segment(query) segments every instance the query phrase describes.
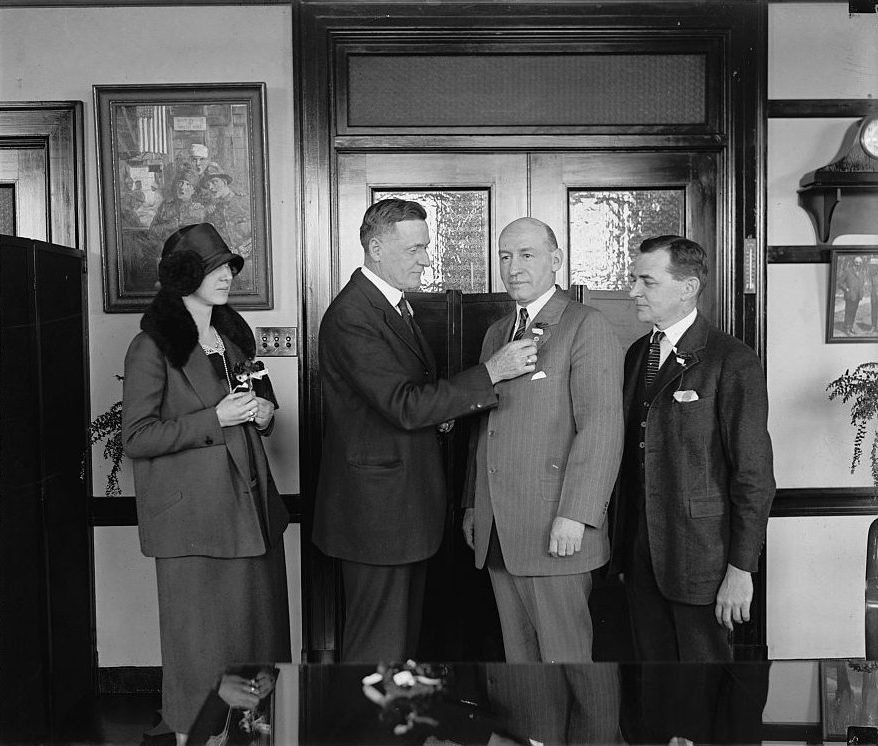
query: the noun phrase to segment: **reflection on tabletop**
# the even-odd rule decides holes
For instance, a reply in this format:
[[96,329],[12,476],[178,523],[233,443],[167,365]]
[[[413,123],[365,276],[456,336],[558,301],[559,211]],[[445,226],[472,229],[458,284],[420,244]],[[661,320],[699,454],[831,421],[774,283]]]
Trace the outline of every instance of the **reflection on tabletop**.
[[189,745],[257,744],[372,745],[385,744],[441,746],[456,744],[499,746],[509,744],[668,743],[675,738],[700,743],[760,743],[770,663],[706,664],[524,664],[480,663],[420,664],[410,661],[392,666],[284,664],[242,667],[227,672],[235,685],[270,674],[273,686],[260,689],[258,706],[229,705],[220,685],[209,697],[190,736]]

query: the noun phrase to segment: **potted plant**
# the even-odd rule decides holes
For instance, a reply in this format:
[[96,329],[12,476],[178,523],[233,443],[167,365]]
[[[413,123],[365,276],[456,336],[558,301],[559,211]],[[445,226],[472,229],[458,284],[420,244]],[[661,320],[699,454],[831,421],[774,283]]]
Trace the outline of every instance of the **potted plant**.
[[830,400],[840,398],[843,403],[851,402],[851,424],[856,427],[851,468],[851,474],[860,463],[863,455],[863,443],[871,433],[871,446],[870,459],[872,480],[876,495],[878,495],[878,362],[868,362],[858,365],[852,373],[848,368],[844,374],[829,383],[826,388]]
[[[121,438],[122,404],[121,400],[115,402],[108,410],[90,422],[88,429],[89,443],[83,454],[81,473],[81,478],[85,479],[85,459],[89,456],[92,446],[99,441],[106,440],[103,452],[104,458],[111,462],[111,466],[104,494],[109,497],[122,495],[118,479],[123,453]],[[123,380],[123,376],[115,375],[118,380]]]

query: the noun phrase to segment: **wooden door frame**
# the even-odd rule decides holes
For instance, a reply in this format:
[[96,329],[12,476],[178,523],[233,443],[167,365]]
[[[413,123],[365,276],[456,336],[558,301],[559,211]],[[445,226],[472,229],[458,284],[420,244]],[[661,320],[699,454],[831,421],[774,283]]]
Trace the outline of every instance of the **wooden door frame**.
[[[723,272],[727,284],[728,309],[720,309],[727,330],[764,354],[765,332],[764,107],[766,86],[767,0],[740,0],[720,6],[708,0],[667,0],[648,2],[553,1],[499,4],[486,0],[464,3],[455,0],[427,5],[411,2],[354,4],[332,0],[298,0],[294,5],[295,78],[298,89],[299,166],[301,170],[301,257],[303,284],[303,326],[300,377],[300,466],[303,506],[302,535],[303,660],[332,661],[337,651],[340,603],[336,570],[309,544],[323,421],[317,353],[319,323],[335,292],[333,232],[336,223],[336,153],[351,150],[481,150],[702,149],[719,150],[718,217],[730,246]],[[541,40],[609,37],[620,30],[708,36],[722,48],[722,65],[715,84],[721,87],[720,131],[709,134],[597,134],[584,131],[518,134],[514,131],[458,133],[340,133],[332,111],[339,94],[333,72],[340,42],[354,38],[360,43],[414,41],[420,33],[435,46],[440,30],[477,47],[489,36],[493,45],[506,39],[520,47],[537,32]],[[755,251],[755,292],[744,292],[744,246]],[[764,646],[764,602],[761,617],[753,646]]]
[[13,145],[19,142],[31,145],[36,141],[45,143],[48,166],[48,182],[47,186],[49,222],[46,242],[78,249],[86,256],[84,169],[82,163],[84,158],[83,103],[79,101],[56,102],[0,102],[0,140]]

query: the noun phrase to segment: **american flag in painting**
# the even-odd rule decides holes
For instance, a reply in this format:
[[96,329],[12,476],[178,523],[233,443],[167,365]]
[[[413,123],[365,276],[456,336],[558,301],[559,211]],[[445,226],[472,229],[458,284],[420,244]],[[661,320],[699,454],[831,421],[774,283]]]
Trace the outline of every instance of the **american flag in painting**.
[[137,113],[139,148],[141,153],[168,153],[168,107],[163,105],[157,106],[137,106]]

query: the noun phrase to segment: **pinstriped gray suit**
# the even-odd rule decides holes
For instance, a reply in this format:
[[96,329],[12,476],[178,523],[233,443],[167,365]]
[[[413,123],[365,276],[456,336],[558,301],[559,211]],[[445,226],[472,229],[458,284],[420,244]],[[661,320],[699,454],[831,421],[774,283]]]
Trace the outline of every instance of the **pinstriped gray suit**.
[[[512,576],[547,579],[529,608],[507,608],[492,571],[508,660],[552,660],[572,662],[590,659],[591,629],[587,609],[590,576],[584,591],[580,579],[558,577],[581,575],[605,564],[610,555],[605,515],[621,457],[623,441],[622,393],[622,351],[607,319],[595,309],[571,300],[559,288],[533,321],[526,336],[536,327],[541,329],[536,372],[495,385],[500,404],[481,420],[471,482],[473,496],[468,498],[475,511],[475,562],[480,569],[486,562],[493,523],[496,527],[506,571]],[[550,528],[557,515],[586,524],[581,550],[573,556],[554,558],[548,554]],[[516,318],[513,313],[489,327],[483,343],[481,359],[486,360],[508,340]],[[538,649],[526,643],[527,650],[510,650],[509,630],[532,627]],[[586,614],[582,624],[570,622],[571,613]],[[579,635],[579,640],[568,640],[571,634]]]

